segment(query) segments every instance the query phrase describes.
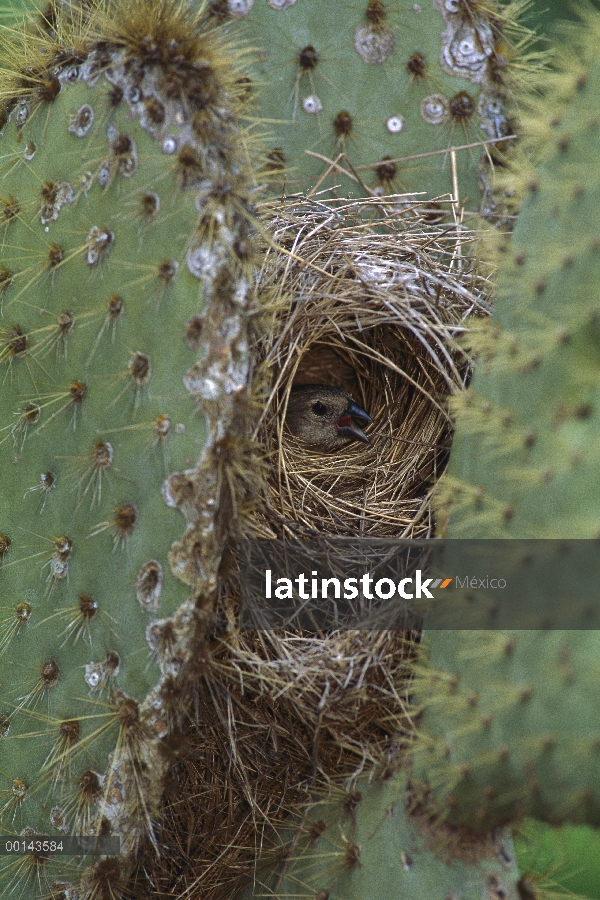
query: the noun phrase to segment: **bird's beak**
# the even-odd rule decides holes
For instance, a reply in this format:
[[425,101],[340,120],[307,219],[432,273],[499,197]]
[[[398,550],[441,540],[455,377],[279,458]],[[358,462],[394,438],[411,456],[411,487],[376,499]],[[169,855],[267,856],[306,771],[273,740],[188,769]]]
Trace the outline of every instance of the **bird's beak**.
[[370,440],[355,420],[365,425],[373,421],[371,417],[360,407],[352,400],[349,403],[345,412],[336,422],[337,429],[340,436],[349,438],[353,440],[359,440],[364,443],[369,444]]

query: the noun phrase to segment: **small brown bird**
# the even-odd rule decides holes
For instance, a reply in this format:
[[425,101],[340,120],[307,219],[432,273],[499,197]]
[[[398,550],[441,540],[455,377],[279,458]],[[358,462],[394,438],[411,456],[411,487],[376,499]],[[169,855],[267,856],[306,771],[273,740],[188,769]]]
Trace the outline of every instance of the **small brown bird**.
[[350,394],[336,387],[316,384],[307,384],[293,387],[288,400],[286,422],[292,434],[299,438],[308,445],[322,451],[335,451],[355,440],[368,444],[370,440],[359,425],[365,425],[373,421],[365,411],[355,403]]

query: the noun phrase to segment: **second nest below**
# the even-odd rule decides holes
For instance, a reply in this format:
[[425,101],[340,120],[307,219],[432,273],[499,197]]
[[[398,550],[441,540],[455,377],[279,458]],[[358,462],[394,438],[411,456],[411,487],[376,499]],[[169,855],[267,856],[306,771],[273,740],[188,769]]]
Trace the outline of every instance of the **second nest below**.
[[[270,473],[266,509],[256,521],[255,537],[289,537],[320,533],[368,537],[427,538],[434,534],[429,495],[444,468],[452,438],[446,403],[450,395],[465,384],[470,363],[456,342],[468,315],[488,315],[483,283],[476,275],[461,226],[430,224],[417,199],[412,204],[403,199],[325,203],[301,199],[279,204],[271,210],[270,229],[275,244],[265,255],[259,283],[279,311],[268,341],[260,349],[259,381],[269,384],[269,396],[256,436],[266,450]],[[324,384],[345,389],[375,421],[367,430],[371,444],[353,443],[331,454],[315,451],[293,436],[284,423],[291,387],[302,384]]]

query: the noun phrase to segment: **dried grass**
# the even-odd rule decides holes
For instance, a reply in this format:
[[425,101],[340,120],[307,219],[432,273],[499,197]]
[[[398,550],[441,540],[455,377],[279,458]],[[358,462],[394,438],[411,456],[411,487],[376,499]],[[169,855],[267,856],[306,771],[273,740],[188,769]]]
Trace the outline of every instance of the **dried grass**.
[[171,770],[171,781],[164,795],[159,841],[162,856],[158,859],[150,845],[140,861],[133,896],[146,900],[150,885],[153,897],[201,900],[228,900],[254,877],[257,861],[266,856],[271,865],[277,861],[277,829],[288,817],[333,785],[346,792],[361,773],[393,766],[400,749],[399,733],[406,738],[413,730],[406,688],[414,645],[404,634],[341,632],[331,638],[275,633],[252,633],[215,642],[199,664],[203,671],[196,688],[194,725],[178,750],[184,752]]
[[[487,314],[483,288],[466,256],[466,235],[458,225],[435,225],[419,214],[420,202],[393,197],[388,200],[320,203],[303,199],[274,206],[267,221],[271,236],[259,280],[260,290],[279,311],[270,339],[261,348],[256,381],[264,386],[265,408],[255,436],[263,448],[270,473],[264,506],[244,525],[247,533],[261,537],[291,537],[319,533],[367,536],[428,537],[433,529],[428,497],[446,457],[451,435],[445,400],[465,382],[469,361],[455,343],[469,314]],[[327,784],[347,791],[361,772],[389,766],[414,730],[407,688],[417,635],[398,632],[349,631],[321,634],[239,632],[236,625],[237,590],[233,579],[222,587],[220,616],[229,625],[198,653],[198,680],[193,690],[194,722],[165,797],[160,841],[165,851],[159,860],[150,853],[140,862],[138,896],[170,897],[225,900],[252,877],[258,856],[283,819]],[[312,453],[297,444],[283,424],[291,384],[311,381],[337,385],[349,390],[374,419],[370,446],[354,445],[333,454]]]
[[[256,436],[272,461],[266,513],[251,529],[255,535],[277,537],[319,532],[349,536],[415,538],[431,536],[433,528],[428,498],[448,455],[451,436],[447,407],[448,396],[464,384],[469,362],[455,341],[471,313],[487,314],[484,286],[468,256],[467,235],[459,225],[428,224],[425,204],[396,197],[387,200],[321,203],[304,199],[274,206],[270,229],[275,243],[265,257],[260,278],[263,287],[283,309],[267,345],[261,347],[262,369],[270,377],[270,392]],[[285,427],[285,413],[291,386],[304,383],[323,383],[345,388],[375,421],[367,431],[373,442],[369,446],[355,442],[334,453],[318,453],[301,444]]]

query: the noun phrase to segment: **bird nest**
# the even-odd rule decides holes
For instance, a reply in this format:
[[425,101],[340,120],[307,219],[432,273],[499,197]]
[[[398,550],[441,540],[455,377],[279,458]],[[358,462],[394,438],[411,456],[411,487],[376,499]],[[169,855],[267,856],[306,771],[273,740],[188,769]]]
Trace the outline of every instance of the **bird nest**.
[[[466,237],[460,227],[432,225],[419,212],[420,204],[396,200],[325,204],[304,199],[277,205],[264,220],[270,234],[257,284],[262,303],[275,310],[275,325],[259,348],[256,381],[264,410],[254,437],[267,464],[266,502],[244,520],[247,535],[271,538],[323,535],[421,537],[433,534],[429,501],[431,489],[443,467],[451,439],[446,398],[464,384],[469,362],[455,342],[469,314],[487,312],[479,284],[466,255]],[[220,586],[220,625],[197,653],[197,682],[193,690],[194,723],[165,797],[160,843],[165,849],[160,860],[150,851],[140,862],[140,898],[149,877],[157,897],[185,896],[224,900],[255,874],[260,848],[276,845],[279,823],[313,795],[317,785],[331,784],[349,792],[358,774],[377,766],[381,776],[394,765],[399,747],[415,730],[408,688],[417,635],[391,631],[336,631],[328,634],[238,630],[239,581],[235,574]],[[346,389],[372,418],[369,445],[353,443],[333,453],[320,453],[299,444],[285,425],[286,406],[293,384],[324,383]]]
[[[433,522],[429,503],[431,491],[446,462],[452,437],[446,400],[463,385],[469,369],[468,360],[456,342],[470,313],[487,313],[482,288],[467,251],[467,239],[462,227],[428,223],[425,203],[397,197],[386,200],[324,203],[302,199],[276,205],[270,227],[274,242],[264,258],[259,284],[282,310],[268,341],[261,346],[261,368],[271,387],[256,436],[271,462],[265,513],[253,529],[255,535],[277,537],[319,533],[371,537],[419,538],[432,536]],[[367,430],[371,444],[353,442],[334,452],[324,453],[307,446],[292,435],[284,420],[292,386],[313,383],[343,388],[375,421]]]

